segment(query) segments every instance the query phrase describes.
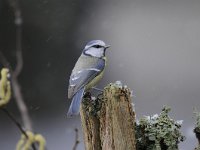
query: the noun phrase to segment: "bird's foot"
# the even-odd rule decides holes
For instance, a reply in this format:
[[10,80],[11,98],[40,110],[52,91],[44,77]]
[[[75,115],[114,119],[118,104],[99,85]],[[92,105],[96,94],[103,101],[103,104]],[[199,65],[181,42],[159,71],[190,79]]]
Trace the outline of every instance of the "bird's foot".
[[98,91],[103,92],[103,90],[95,87],[92,87],[92,89]]

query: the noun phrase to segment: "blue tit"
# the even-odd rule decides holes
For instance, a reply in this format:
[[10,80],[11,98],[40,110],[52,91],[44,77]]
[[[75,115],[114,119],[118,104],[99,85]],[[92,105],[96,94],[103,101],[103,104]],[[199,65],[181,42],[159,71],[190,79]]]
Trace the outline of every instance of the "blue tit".
[[68,94],[68,98],[71,99],[72,97],[72,101],[67,114],[69,118],[70,117],[74,116],[79,114],[81,101],[85,91],[87,91],[96,85],[101,78],[102,78],[106,65],[106,60],[105,53],[106,49],[111,46],[105,44],[103,41],[99,40],[94,40],[87,43],[87,44],[83,50],[81,55],[76,63],[74,68],[72,71],[69,82]]

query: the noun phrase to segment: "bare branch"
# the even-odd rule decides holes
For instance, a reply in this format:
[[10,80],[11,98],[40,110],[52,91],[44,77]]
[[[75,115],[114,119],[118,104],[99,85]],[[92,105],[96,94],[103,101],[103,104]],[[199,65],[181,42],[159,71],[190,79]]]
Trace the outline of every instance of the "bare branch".
[[26,132],[21,125],[9,111],[5,108],[1,108],[2,111],[12,120],[21,132],[21,133],[25,135],[26,138],[28,138],[27,134],[26,133]]
[[16,78],[12,76],[11,78],[13,90],[13,94],[17,103],[18,107],[20,111],[21,116],[22,116],[23,123],[26,129],[33,131],[32,130],[32,125],[28,111],[25,103],[24,102],[21,91],[20,89],[21,89],[19,84],[17,78]]
[[23,67],[23,58],[22,54],[21,41],[21,26],[20,28],[18,27],[19,28],[15,30],[17,30],[16,33],[17,31],[16,35],[17,33],[16,37],[17,35],[16,40],[16,60],[17,64],[15,70],[14,69],[13,76],[15,76],[17,78],[21,72],[21,71]]
[[11,84],[12,82],[14,96],[20,112],[22,117],[23,123],[26,129],[33,131],[32,130],[32,125],[31,120],[29,116],[28,110],[24,101],[23,98],[20,88],[20,84],[18,83],[18,79],[17,79],[23,67],[23,63],[22,48],[22,18],[21,11],[18,0],[7,0],[10,7],[11,7],[14,14],[14,22],[16,26],[16,61],[17,63],[15,69],[13,69],[11,79]]
[[80,143],[78,133],[78,129],[77,128],[73,129],[75,130],[75,143],[73,147],[73,150],[76,150],[79,143]]
[[15,70],[13,72],[13,76],[16,76],[17,77],[20,73],[23,67],[23,63],[22,50],[22,19],[21,10],[19,4],[19,0],[8,0],[8,2],[10,6],[11,7],[14,14],[14,22],[16,26],[16,60],[17,64]]

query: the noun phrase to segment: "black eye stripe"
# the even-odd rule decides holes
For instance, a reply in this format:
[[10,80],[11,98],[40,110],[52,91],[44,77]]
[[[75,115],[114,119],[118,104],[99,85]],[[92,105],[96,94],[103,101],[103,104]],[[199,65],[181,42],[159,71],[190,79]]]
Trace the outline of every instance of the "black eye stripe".
[[100,48],[104,46],[98,45],[93,45],[92,47],[96,48]]

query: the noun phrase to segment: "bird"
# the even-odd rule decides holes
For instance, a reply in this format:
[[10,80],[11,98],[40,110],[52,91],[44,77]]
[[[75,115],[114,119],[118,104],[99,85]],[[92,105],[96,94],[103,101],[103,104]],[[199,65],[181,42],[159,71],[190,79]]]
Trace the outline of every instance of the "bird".
[[89,42],[88,42],[83,50],[81,55],[78,59],[72,71],[69,81],[68,94],[68,98],[72,100],[67,115],[70,118],[79,114],[80,110],[80,106],[84,93],[85,92],[89,90],[95,86],[103,76],[105,70],[107,59],[105,55],[106,50],[110,47],[110,45],[106,45],[104,41],[100,40],[93,40]]

